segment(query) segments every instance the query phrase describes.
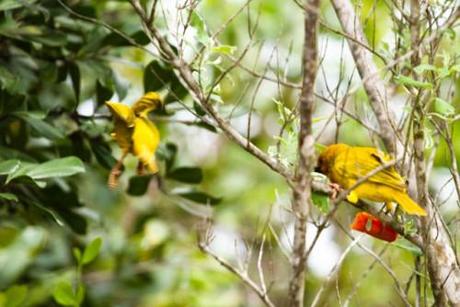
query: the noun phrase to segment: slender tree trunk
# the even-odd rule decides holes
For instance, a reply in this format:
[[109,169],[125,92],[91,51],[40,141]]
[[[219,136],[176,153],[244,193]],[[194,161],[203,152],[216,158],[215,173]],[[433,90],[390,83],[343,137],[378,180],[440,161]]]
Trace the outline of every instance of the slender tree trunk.
[[[460,272],[455,253],[453,249],[447,232],[439,214],[430,199],[426,174],[426,169],[424,155],[424,116],[425,112],[424,107],[431,95],[420,90],[417,95],[413,97],[413,105],[415,109],[414,134],[415,165],[418,202],[426,207],[427,216],[421,219],[421,228],[424,240],[424,246],[430,280],[436,306],[447,306],[449,304],[453,306],[460,306]],[[411,0],[410,6],[411,8],[410,23],[411,37],[411,46],[413,50],[417,50],[420,42],[420,28],[421,24],[420,11],[420,4],[418,0]],[[420,63],[420,53],[415,51],[411,57],[411,66],[416,68]],[[418,75],[414,73],[412,78],[417,79]]]
[[289,287],[289,306],[303,307],[304,293],[306,257],[306,242],[307,220],[311,203],[311,186],[312,180],[311,173],[314,169],[315,159],[314,138],[312,132],[312,116],[314,101],[314,91],[317,72],[318,61],[317,50],[317,40],[319,9],[320,0],[309,0],[305,6],[304,42],[303,59],[303,82],[299,106],[300,122],[299,145],[298,144],[299,158],[298,167],[296,171],[296,182],[293,193],[293,210],[295,217],[294,245],[292,263],[292,276]]

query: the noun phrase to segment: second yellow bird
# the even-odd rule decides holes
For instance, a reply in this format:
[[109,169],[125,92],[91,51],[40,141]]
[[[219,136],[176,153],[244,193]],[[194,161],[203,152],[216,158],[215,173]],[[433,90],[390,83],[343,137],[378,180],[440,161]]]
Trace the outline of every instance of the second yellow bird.
[[[343,144],[336,144],[328,146],[320,155],[317,170],[328,176],[331,182],[338,184],[345,189],[351,188],[360,178],[364,177],[373,170],[391,161],[390,157],[377,149],[370,147],[353,147]],[[393,166],[391,166],[380,171],[366,180],[351,191],[349,199],[354,203],[359,199],[364,199],[377,202],[385,202],[389,208],[392,203],[398,203],[406,213],[415,215],[426,216],[426,211],[410,198],[407,193],[405,182]]]
[[117,102],[107,101],[106,104],[114,118],[114,130],[112,135],[123,152],[121,157],[113,168],[109,178],[108,186],[115,187],[117,184],[117,180],[120,174],[124,158],[130,153],[139,158],[138,172],[141,173],[145,165],[152,173],[156,173],[158,169],[155,159],[155,153],[160,141],[160,134],[154,123],[148,119],[148,113],[161,106],[162,101],[159,95],[154,92],[148,92],[130,107],[124,104]]

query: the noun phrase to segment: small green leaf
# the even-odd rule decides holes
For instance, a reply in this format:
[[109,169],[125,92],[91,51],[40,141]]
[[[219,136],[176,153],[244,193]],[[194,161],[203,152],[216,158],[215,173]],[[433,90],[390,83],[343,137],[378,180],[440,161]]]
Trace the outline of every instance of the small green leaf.
[[412,252],[411,253],[415,256],[423,256],[423,252],[416,246],[412,244],[397,243],[393,243],[393,246],[395,246],[406,251]]
[[412,86],[417,88],[430,89],[433,87],[431,83],[426,82],[418,81],[406,76],[400,75],[399,75],[394,78],[394,79],[397,84]]
[[181,182],[193,184],[197,184],[201,182],[203,179],[202,169],[195,167],[181,167],[179,168],[173,169],[172,171],[167,174],[167,178],[175,180]]
[[157,61],[151,61],[147,66],[144,71],[144,92],[153,91],[157,91],[163,88],[175,78],[175,76],[171,69],[166,68],[161,64]]
[[315,206],[324,214],[326,214],[329,212],[330,204],[329,198],[328,196],[324,194],[312,192],[312,201]]
[[81,160],[76,157],[69,157],[48,161],[37,166],[29,170],[26,174],[28,176],[35,180],[44,179],[54,177],[65,177],[86,171]]
[[112,89],[101,84],[101,82],[97,81],[96,84],[96,91],[97,105],[100,106],[102,105],[113,96],[113,91]]
[[172,143],[167,143],[166,145],[160,144],[160,146],[157,151],[157,155],[159,159],[163,160],[166,164],[166,169],[168,173],[174,164],[178,149],[176,144]]
[[14,159],[12,160],[8,160],[0,162],[0,175],[8,175],[13,172],[17,170],[20,166],[21,162],[18,160]]
[[201,121],[200,121],[195,124],[195,126],[196,126],[206,129],[212,132],[216,133],[217,131],[216,127],[209,124],[205,122]]
[[17,196],[11,193],[0,193],[0,199],[5,199],[3,200],[18,202],[18,200]]
[[22,285],[20,286],[16,285],[9,288],[5,291],[6,301],[4,307],[18,307],[23,306],[23,302],[25,301],[27,293],[27,286]]
[[7,184],[10,182],[14,179],[19,178],[25,176],[27,176],[27,172],[37,166],[37,164],[32,163],[22,162],[18,168],[17,168],[13,171],[9,173],[6,179],[5,183]]
[[82,260],[82,264],[87,264],[94,260],[97,256],[99,254],[102,243],[102,239],[98,237],[99,238],[94,239],[85,249],[83,253]]
[[426,71],[436,71],[437,69],[434,65],[428,64],[421,64],[414,68],[414,70],[417,74],[421,74]]
[[439,114],[446,116],[451,116],[455,114],[455,108],[448,102],[440,98],[435,98],[434,103],[434,111]]
[[100,138],[95,138],[90,140],[90,145],[96,159],[104,168],[108,169],[112,169],[112,167],[116,164],[116,160],[112,155],[111,151],[110,146],[106,143]]
[[57,303],[64,306],[74,306],[78,305],[78,303],[73,292],[72,286],[71,286],[70,282],[65,281],[67,282],[60,282],[56,287],[53,292],[53,296]]
[[38,134],[42,136],[51,140],[56,140],[61,139],[66,135],[62,131],[49,124],[42,119],[42,115],[44,118],[44,115],[36,113],[28,112],[16,112],[12,114],[16,116],[23,120]]
[[140,196],[145,194],[148,188],[150,181],[153,176],[153,175],[149,174],[151,175],[134,176],[129,179],[129,183],[127,191],[128,194],[135,196]]
[[0,3],[0,11],[3,11],[10,10],[25,6],[26,5],[28,6],[37,0],[25,0],[21,1],[15,0],[2,0]]
[[203,116],[207,114],[206,113],[205,111],[198,103],[194,102],[193,105],[193,107],[195,111],[199,116]]
[[[103,41],[102,45],[105,46],[109,45],[117,47],[126,46],[131,46],[132,44],[125,38],[114,32],[112,32],[106,36]],[[150,40],[144,31],[140,30],[128,36],[132,39],[138,44],[143,45],[147,45],[150,41]]]
[[71,62],[68,66],[68,71],[70,75],[74,91],[77,104],[78,104],[80,97],[80,85],[81,81],[80,70],[77,63]]
[[80,249],[78,248],[73,248],[72,251],[75,258],[79,264],[81,264],[82,254]]
[[212,52],[219,53],[226,55],[233,55],[236,49],[236,47],[235,46],[227,45],[218,45],[220,46],[213,47],[211,50]]
[[83,301],[85,294],[85,288],[83,284],[81,283],[79,283],[77,288],[76,299],[78,303],[79,306]]
[[176,193],[175,195],[179,196],[197,203],[207,205],[215,205],[219,204],[222,200],[222,198],[219,198],[211,196],[203,192],[195,191],[191,191],[193,192],[186,192]]
[[209,41],[209,37],[206,24],[203,18],[194,10],[191,15],[190,22],[191,26],[196,29],[197,33],[197,37],[198,41],[202,43],[203,45],[207,45],[208,41]]

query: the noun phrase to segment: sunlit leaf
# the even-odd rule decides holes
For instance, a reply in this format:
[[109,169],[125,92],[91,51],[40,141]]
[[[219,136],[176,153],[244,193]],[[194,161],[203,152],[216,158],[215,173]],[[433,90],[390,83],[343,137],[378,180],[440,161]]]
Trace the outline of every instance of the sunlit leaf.
[[15,171],[19,168],[21,163],[19,160],[14,159],[12,160],[8,160],[0,162],[0,175],[7,175]]
[[26,285],[17,285],[9,288],[5,291],[6,301],[4,307],[19,307],[23,306],[23,302],[25,301],[28,290]]
[[435,112],[445,116],[450,116],[455,114],[455,108],[448,102],[440,98],[435,98],[434,103],[434,110]]
[[73,292],[72,286],[71,286],[70,282],[65,281],[57,284],[57,285],[53,292],[53,296],[57,303],[64,306],[74,306],[78,305],[78,302]]
[[50,178],[55,177],[64,177],[71,176],[78,173],[84,172],[85,170],[84,166],[80,159],[76,157],[67,157],[65,158],[57,159],[46,162],[39,165],[33,168],[27,172],[27,176],[28,176],[35,180]]
[[90,242],[90,243],[85,249],[82,256],[82,264],[87,264],[91,262],[96,258],[100,251],[100,249],[102,245],[102,240],[101,238],[97,238]]
[[327,195],[319,193],[313,192],[312,195],[312,201],[315,206],[324,214],[327,214],[329,211],[330,207],[330,203],[329,198]]
[[430,83],[426,82],[418,81],[406,76],[400,75],[399,75],[394,78],[394,79],[397,84],[398,84],[415,87],[417,88],[430,89],[434,86]]
[[3,199],[9,201],[13,201],[17,202],[18,200],[17,196],[15,194],[9,193],[0,193],[0,199]]

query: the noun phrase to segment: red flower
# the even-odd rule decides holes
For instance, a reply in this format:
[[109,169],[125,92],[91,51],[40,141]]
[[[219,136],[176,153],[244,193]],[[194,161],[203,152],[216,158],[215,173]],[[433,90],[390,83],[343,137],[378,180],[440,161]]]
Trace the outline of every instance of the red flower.
[[397,237],[397,233],[391,226],[384,223],[377,218],[366,212],[357,213],[353,222],[350,226],[353,229],[367,234],[379,239],[389,242],[395,241]]

